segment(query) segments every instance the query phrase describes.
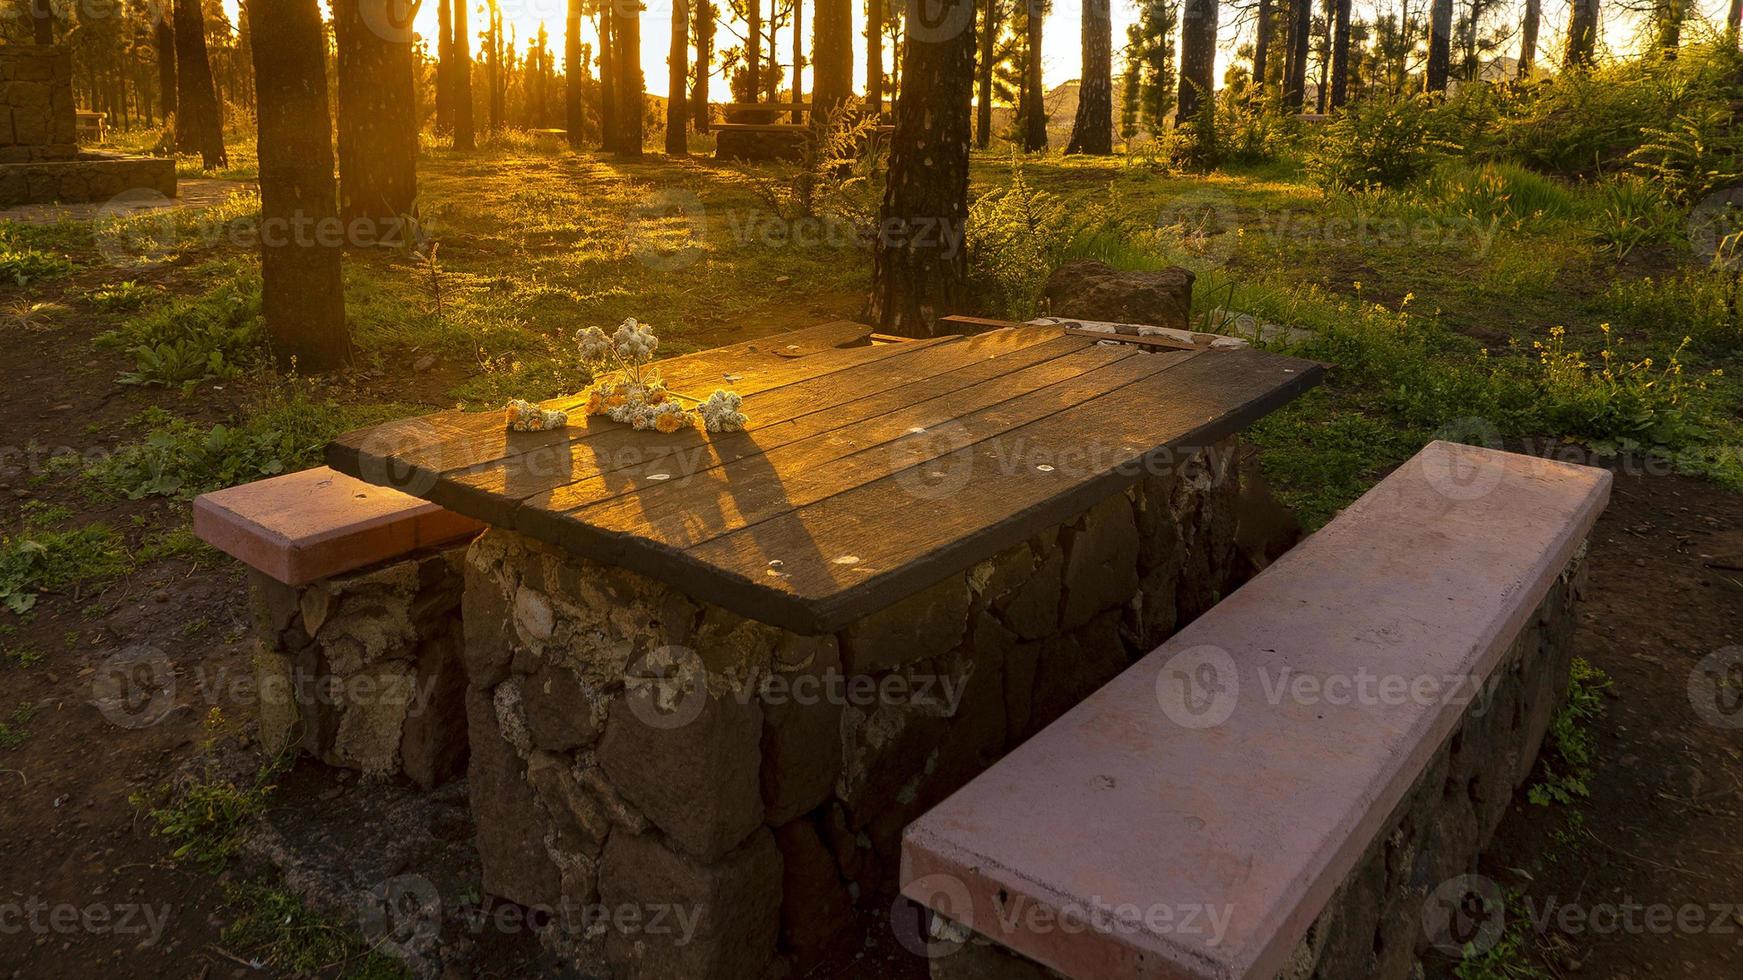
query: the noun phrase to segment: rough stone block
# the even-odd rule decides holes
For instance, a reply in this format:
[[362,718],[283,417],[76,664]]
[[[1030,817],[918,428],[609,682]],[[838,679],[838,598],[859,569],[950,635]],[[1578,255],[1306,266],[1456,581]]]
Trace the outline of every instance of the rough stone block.
[[853,919],[852,899],[839,873],[835,859],[810,821],[802,818],[775,829],[774,834],[782,863],[781,938],[785,947],[791,951],[796,969],[801,973],[807,972],[819,962],[831,942]]
[[600,765],[614,786],[680,849],[705,862],[717,861],[763,822],[763,808],[759,778],[762,713],[756,701],[731,694],[709,695],[695,689],[673,715],[661,714],[649,695],[633,690],[613,705],[598,751]]
[[679,976],[690,980],[740,980],[758,977],[772,958],[780,926],[781,858],[770,832],[761,828],[744,843],[715,862],[705,864],[665,846],[652,835],[613,834],[606,846],[600,880],[600,897],[608,908],[640,910],[638,922],[627,929],[615,924],[606,941],[606,954],[616,973],[632,980],[665,980]]
[[485,892],[529,906],[554,907],[561,897],[561,884],[557,870],[543,846],[545,816],[534,791],[527,781],[525,763],[499,731],[495,706],[488,693],[471,688],[467,694],[467,717],[470,747],[468,782]]
[[1138,590],[1138,537],[1131,504],[1124,494],[1115,494],[1097,505],[1061,533],[1061,542],[1065,552],[1064,585],[1065,594],[1061,628],[1067,631],[1076,629],[1104,611],[1126,605]]
[[843,658],[850,673],[864,673],[893,668],[947,652],[959,645],[965,633],[970,602],[970,589],[964,577],[957,574],[848,626],[841,634]]

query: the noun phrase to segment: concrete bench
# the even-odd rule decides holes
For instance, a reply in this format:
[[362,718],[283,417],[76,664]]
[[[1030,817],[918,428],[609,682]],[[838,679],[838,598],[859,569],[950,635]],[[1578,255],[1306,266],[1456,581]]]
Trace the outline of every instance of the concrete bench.
[[1607,501],[1611,477],[1599,470],[1437,441],[1315,535],[910,826],[904,832],[902,893],[935,912],[933,976],[1210,978],[1408,976],[1430,948],[1459,949],[1461,884],[1531,766],[1567,680],[1573,599],[1579,585],[1584,539]]
[[250,597],[257,642],[255,665],[263,742],[274,752],[295,744],[329,764],[381,775],[403,773],[427,788],[463,771],[465,763],[464,678],[460,616],[464,547],[482,525],[427,502],[320,467],[205,494],[193,501],[196,536],[249,565]]

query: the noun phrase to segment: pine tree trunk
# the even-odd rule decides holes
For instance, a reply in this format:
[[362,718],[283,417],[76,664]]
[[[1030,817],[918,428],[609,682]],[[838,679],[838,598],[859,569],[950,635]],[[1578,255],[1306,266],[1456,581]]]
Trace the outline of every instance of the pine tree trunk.
[[1733,41],[1737,40],[1738,35],[1743,32],[1743,0],[1732,0],[1726,22]]
[[616,151],[619,141],[617,87],[616,20],[613,3],[605,3],[600,7],[599,22],[600,52],[599,114],[601,122],[601,150],[608,152]]
[[504,109],[502,63],[502,25],[500,9],[495,0],[491,0],[487,8],[488,28],[487,43],[487,132],[494,134],[502,129]]
[[992,112],[994,53],[1000,25],[1000,15],[1006,0],[982,0],[981,12],[979,60],[977,64],[976,145],[985,150],[990,144],[992,125]]
[[769,15],[766,22],[767,30],[766,37],[770,69],[764,77],[765,91],[764,101],[770,104],[776,103],[778,98],[779,73],[775,70],[778,65],[778,17],[780,0],[770,0]]
[[747,12],[748,16],[746,43],[748,47],[747,62],[747,100],[754,103],[759,100],[761,92],[762,58],[762,15],[761,0],[749,0]]
[[1176,124],[1184,124],[1199,115],[1201,103],[1214,97],[1214,66],[1216,51],[1218,8],[1217,0],[1182,0],[1182,38],[1180,64],[1181,83],[1179,88],[1176,115]]
[[688,79],[688,33],[690,13],[687,0],[672,0],[671,37],[669,56],[669,89],[665,143],[668,156],[687,156],[688,111],[685,92]]
[[615,58],[618,70],[617,153],[636,158],[643,154],[643,114],[645,85],[640,60],[640,0],[624,0],[615,18],[616,44]]
[[316,0],[249,0],[255,30],[273,42],[251,46],[259,114],[257,138],[261,223],[262,316],[275,358],[282,368],[322,373],[348,364],[353,351],[345,321],[339,237],[321,231],[337,221],[322,23]]
[[1673,58],[1680,47],[1681,37],[1688,10],[1686,0],[1659,0],[1658,7],[1655,13],[1658,23],[1658,48],[1669,57]]
[[438,22],[437,62],[435,77],[435,130],[438,135],[447,135],[452,133],[454,116],[451,78],[453,66],[453,32],[451,0],[438,0],[437,8]]
[[1112,154],[1111,19],[1109,0],[1082,0],[1082,78],[1080,84],[1078,109],[1066,152],[1096,155]]
[[713,52],[713,44],[716,26],[716,12],[712,0],[693,1],[695,13],[695,31],[696,63],[691,97],[689,103],[697,133],[708,133],[710,129],[709,82]]
[[203,169],[209,170],[227,166],[227,157],[222,135],[222,121],[216,97],[206,46],[203,15],[199,0],[174,0],[178,100],[176,136],[178,149],[183,152],[200,152]]
[[1265,84],[1269,50],[1274,18],[1274,0],[1259,0],[1256,18],[1256,35],[1254,44],[1253,63],[1254,84],[1262,90]]
[[1350,39],[1350,27],[1352,0],[1334,0],[1335,18],[1332,52],[1330,107],[1335,110],[1345,105],[1348,97]]
[[973,0],[907,0],[908,29],[900,73],[903,79],[924,79],[920,84],[903,84],[897,96],[889,172],[874,250],[874,278],[869,311],[882,330],[911,337],[936,334],[938,318],[961,309],[966,296],[967,260],[963,239],[967,213],[971,97],[974,83],[975,43]]
[[166,123],[177,113],[177,90],[178,86],[174,31],[169,20],[170,13],[159,11],[154,29],[154,41],[157,61],[160,103],[163,118]]
[[827,113],[853,95],[852,0],[817,0],[814,18],[813,65],[814,70],[813,93],[814,119],[825,119]]
[[1044,101],[1045,95],[1042,54],[1045,13],[1043,4],[1037,0],[1029,0],[1026,28],[1026,57],[1022,112],[1023,120],[1023,149],[1029,153],[1046,149],[1048,142],[1046,127],[1047,119]]
[[866,40],[867,50],[866,85],[866,100],[872,114],[881,115],[884,107],[884,57],[883,52],[884,0],[866,0]]
[[565,25],[565,49],[564,54],[565,76],[565,117],[566,139],[571,149],[580,150],[583,144],[584,116],[582,101],[582,61],[581,40],[582,0],[568,0]]
[[453,7],[453,39],[454,65],[450,79],[454,116],[453,148],[460,150],[471,150],[475,148],[475,130],[469,30],[469,0],[451,0]]
[[370,244],[398,231],[400,218],[411,213],[416,193],[417,121],[415,111],[411,14],[413,9],[390,0],[335,0],[331,8],[336,51],[337,152],[339,168],[339,213],[347,228],[360,228],[360,238],[350,244]]
[[1517,68],[1517,77],[1522,80],[1530,79],[1534,71],[1541,20],[1542,0],[1526,0],[1523,16],[1521,45]]
[[1432,0],[1430,9],[1428,51],[1425,72],[1425,90],[1430,93],[1444,93],[1447,89],[1450,70],[1450,38],[1453,14],[1453,0]]
[[[792,9],[792,77],[790,86],[791,100],[795,106],[803,103],[803,77],[802,73],[805,62],[802,44],[803,0],[793,0]],[[806,121],[803,111],[796,108],[791,113],[790,123],[800,125]],[[819,6],[829,0],[819,0]]]
[[1564,68],[1590,67],[1594,64],[1599,22],[1599,0],[1570,0],[1570,10]]
[[1290,0],[1289,15],[1288,50],[1283,91],[1284,105],[1287,112],[1298,112],[1302,108],[1305,96],[1306,68],[1311,30],[1311,0]]
[[38,45],[52,45],[54,41],[54,20],[52,6],[50,0],[28,0],[33,24],[33,42]]

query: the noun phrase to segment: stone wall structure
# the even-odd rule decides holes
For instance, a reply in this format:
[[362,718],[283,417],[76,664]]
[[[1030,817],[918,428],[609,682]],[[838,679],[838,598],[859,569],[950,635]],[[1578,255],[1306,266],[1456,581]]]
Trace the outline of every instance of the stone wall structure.
[[745,978],[783,967],[805,971],[850,921],[857,903],[890,907],[904,826],[1220,599],[1235,561],[1236,455],[1232,440],[1201,451],[1164,474],[1148,476],[1069,521],[830,635],[801,636],[688,598],[681,590],[496,528],[483,533],[466,553],[464,613],[470,784],[485,891],[549,913],[543,939],[584,971],[623,977]]
[[[1457,902],[1464,897],[1461,876],[1476,872],[1481,852],[1498,828],[1517,790],[1527,781],[1557,708],[1566,697],[1571,667],[1575,603],[1585,589],[1584,548],[1560,576],[1467,709],[1462,722],[1432,756],[1424,770],[1298,944],[1279,980],[1340,980],[1359,976],[1393,980],[1448,972],[1480,923],[1458,921]],[[952,922],[933,917],[933,980],[1047,980],[1060,975]],[[1486,902],[1500,902],[1499,894],[1479,897]]]
[[177,196],[174,159],[79,152],[70,50],[60,45],[0,44],[0,207],[31,203],[104,201],[131,192]]
[[464,773],[467,753],[464,713],[465,682],[460,617],[464,545],[429,550],[293,588],[251,568],[250,596],[257,641],[255,665],[262,742],[270,754],[295,746],[328,764],[377,776],[404,774],[426,789]]

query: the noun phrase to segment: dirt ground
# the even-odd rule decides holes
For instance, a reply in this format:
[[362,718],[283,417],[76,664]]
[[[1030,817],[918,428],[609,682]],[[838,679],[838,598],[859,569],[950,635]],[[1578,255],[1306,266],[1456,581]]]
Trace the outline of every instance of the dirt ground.
[[[1518,799],[1482,871],[1542,915],[1543,929],[1524,958],[1552,977],[1743,977],[1743,905],[1743,847],[1737,830],[1743,809],[1743,735],[1709,720],[1691,707],[1690,673],[1702,659],[1743,639],[1743,497],[1674,475],[1620,472],[1611,504],[1592,537],[1590,591],[1581,611],[1575,651],[1614,680],[1597,733],[1598,752],[1588,802],[1545,808]],[[0,708],[34,705],[22,745],[0,751],[0,977],[248,977],[270,975],[223,945],[224,878],[197,865],[175,861],[129,797],[161,784],[202,756],[202,720],[216,707],[235,724],[250,719],[243,577],[234,562],[210,558],[158,560],[96,594],[45,595],[29,619],[0,614],[15,629],[0,645],[45,653],[33,667],[0,662]],[[0,519],[15,529],[28,502],[41,499],[117,526],[165,527],[185,521],[186,505],[90,499],[69,482],[33,486],[43,449],[84,453],[101,449],[150,398],[112,383],[120,362],[105,355],[84,356],[92,329],[75,315],[50,330],[5,325],[0,431],[8,456],[0,465]],[[870,915],[860,943],[851,942],[823,971],[841,977],[923,976],[925,966],[894,941],[884,915]],[[161,652],[175,668],[159,679],[169,701],[105,702],[99,680],[115,657],[141,645]],[[280,806],[320,807],[321,772],[305,763],[287,782]],[[537,959],[511,948],[484,956],[486,975],[523,975]],[[230,410],[220,390],[197,413],[217,419]],[[1664,928],[1658,906],[1697,926]]]

